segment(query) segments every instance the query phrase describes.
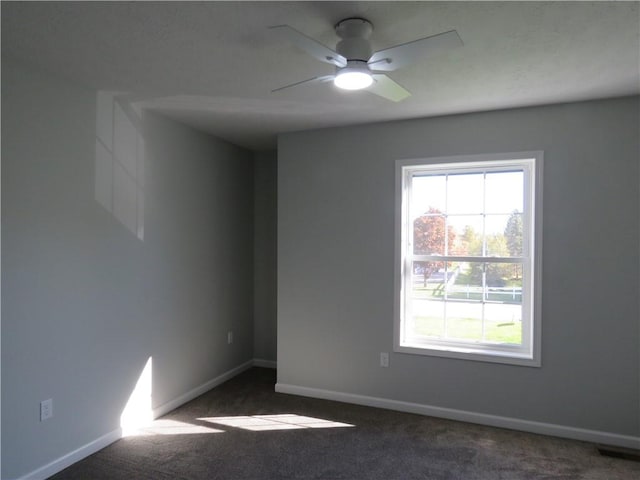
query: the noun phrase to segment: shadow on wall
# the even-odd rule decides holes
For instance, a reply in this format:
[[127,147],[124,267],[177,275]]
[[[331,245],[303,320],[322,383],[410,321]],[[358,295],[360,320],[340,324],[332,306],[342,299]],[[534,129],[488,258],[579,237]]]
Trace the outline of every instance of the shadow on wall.
[[97,95],[97,107],[95,154],[95,199],[123,225],[140,240],[144,241],[144,168],[145,146],[142,131],[142,110],[131,102],[126,95],[113,92],[99,91]]

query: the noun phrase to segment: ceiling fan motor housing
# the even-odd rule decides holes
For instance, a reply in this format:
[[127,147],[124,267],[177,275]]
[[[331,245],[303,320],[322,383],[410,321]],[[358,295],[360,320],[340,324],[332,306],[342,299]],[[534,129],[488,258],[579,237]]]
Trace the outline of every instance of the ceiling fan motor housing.
[[367,62],[372,54],[372,48],[369,38],[373,30],[372,24],[367,20],[360,18],[350,18],[340,21],[335,27],[336,33],[342,40],[336,45],[336,51],[346,58],[349,62],[354,61]]

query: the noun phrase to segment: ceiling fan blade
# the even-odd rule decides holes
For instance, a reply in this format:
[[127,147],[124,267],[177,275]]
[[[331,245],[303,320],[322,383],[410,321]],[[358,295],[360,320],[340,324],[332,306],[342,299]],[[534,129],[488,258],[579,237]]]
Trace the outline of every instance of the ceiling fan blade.
[[411,63],[421,57],[426,56],[434,52],[464,45],[456,30],[446,32],[399,45],[383,50],[375,52],[369,59],[368,64],[373,71],[392,71],[402,67],[407,64]]
[[272,93],[286,89],[298,86],[304,84],[308,84],[325,83],[331,81],[335,78],[335,75],[325,75],[323,76],[313,77],[313,78],[301,81],[291,84],[272,90]]
[[365,89],[370,92],[393,102],[399,102],[411,96],[410,92],[393,80],[384,74],[373,74],[374,82],[371,86]]
[[328,63],[342,68],[348,64],[346,58],[322,44],[287,25],[269,26],[269,28],[280,35],[284,38],[322,62]]

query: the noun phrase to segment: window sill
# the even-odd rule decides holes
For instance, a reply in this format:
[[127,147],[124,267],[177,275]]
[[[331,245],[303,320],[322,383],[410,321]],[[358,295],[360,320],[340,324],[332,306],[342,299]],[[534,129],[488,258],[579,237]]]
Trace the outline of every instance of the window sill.
[[467,360],[532,367],[541,367],[539,356],[516,352],[498,350],[475,348],[469,348],[453,346],[416,344],[408,343],[394,346],[394,351],[398,353],[402,353],[450,358],[463,360]]

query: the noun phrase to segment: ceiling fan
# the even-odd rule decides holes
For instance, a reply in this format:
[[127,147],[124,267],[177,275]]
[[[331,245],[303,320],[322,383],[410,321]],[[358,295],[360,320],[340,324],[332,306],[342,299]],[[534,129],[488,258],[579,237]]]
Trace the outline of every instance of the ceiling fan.
[[415,61],[420,57],[425,56],[433,52],[463,45],[457,32],[453,30],[373,52],[369,38],[373,30],[373,26],[368,20],[361,18],[346,18],[335,25],[336,34],[341,38],[334,51],[322,44],[287,25],[273,26],[269,28],[320,61],[334,65],[336,69],[335,74],[315,77],[278,88],[274,92],[300,85],[333,82],[337,87],[348,90],[368,89],[368,91],[391,101],[398,102],[410,96],[410,92],[382,72],[393,71]]

